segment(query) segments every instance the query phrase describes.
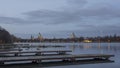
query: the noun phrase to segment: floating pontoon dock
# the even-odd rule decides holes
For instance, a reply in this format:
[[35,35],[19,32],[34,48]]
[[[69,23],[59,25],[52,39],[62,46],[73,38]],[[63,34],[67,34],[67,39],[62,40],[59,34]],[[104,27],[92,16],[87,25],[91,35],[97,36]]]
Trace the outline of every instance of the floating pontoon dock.
[[19,54],[30,53],[35,53],[36,55],[40,55],[46,53],[53,53],[62,54],[66,54],[68,52],[73,52],[70,50],[51,50],[47,51],[43,50],[41,51],[15,51],[5,52],[7,51],[3,52],[0,52],[0,55],[9,54],[14,54],[15,56],[19,56]]
[[107,60],[111,57],[114,57],[114,55],[100,54],[81,54],[79,55],[60,55],[46,56],[35,56],[37,55],[31,56],[20,56],[6,57],[0,57],[0,63],[3,64],[6,62],[20,61],[31,61],[35,63],[41,63],[43,59],[44,60],[55,60],[68,61],[75,61],[79,59],[96,59],[103,60]]

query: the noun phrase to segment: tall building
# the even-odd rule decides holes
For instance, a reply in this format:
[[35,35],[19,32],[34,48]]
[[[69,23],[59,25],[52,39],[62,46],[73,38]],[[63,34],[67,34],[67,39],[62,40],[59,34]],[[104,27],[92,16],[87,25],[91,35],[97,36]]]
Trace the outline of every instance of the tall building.
[[71,33],[70,38],[76,38],[75,34],[73,33],[75,32]]
[[31,40],[34,40],[34,36],[31,35]]
[[42,41],[43,39],[43,35],[42,37],[41,33],[39,33],[38,38],[38,40]]

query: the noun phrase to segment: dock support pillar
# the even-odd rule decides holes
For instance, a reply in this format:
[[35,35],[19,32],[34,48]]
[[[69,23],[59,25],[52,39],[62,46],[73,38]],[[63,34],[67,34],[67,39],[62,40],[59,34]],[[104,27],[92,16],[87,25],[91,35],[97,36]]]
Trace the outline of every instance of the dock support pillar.
[[62,59],[63,63],[64,62],[70,61],[67,59]]
[[18,53],[13,54],[16,56],[18,56]]
[[72,62],[77,60],[74,58],[70,58],[70,62],[71,60]]
[[5,62],[0,62],[0,65],[3,65],[4,63]]
[[42,53],[37,53],[34,55],[42,55]]
[[65,55],[67,53],[65,52],[58,52],[59,55]]
[[33,60],[32,63],[41,63],[41,60]]
[[105,57],[105,60],[109,60],[110,57]]

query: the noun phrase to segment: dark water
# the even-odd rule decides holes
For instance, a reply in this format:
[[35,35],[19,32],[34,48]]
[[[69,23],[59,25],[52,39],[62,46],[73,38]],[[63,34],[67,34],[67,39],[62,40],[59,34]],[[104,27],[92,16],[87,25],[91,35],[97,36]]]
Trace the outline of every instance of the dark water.
[[[59,62],[58,64],[57,62],[51,63],[35,64],[23,64],[19,65],[21,64],[12,65],[0,66],[0,68],[120,68],[120,43],[28,43],[32,46],[33,45],[37,47],[27,48],[21,48],[25,51],[26,49],[26,51],[37,50],[55,50],[60,49],[58,50],[62,49],[60,50],[65,49],[69,49],[73,51],[71,54],[113,54],[116,56],[109,59],[112,60],[114,60],[114,62],[106,61],[102,62],[104,61],[97,62],[99,61],[94,61],[90,62],[86,61],[80,61],[77,63],[73,63],[75,64],[67,63],[69,64]],[[47,45],[51,46],[52,45],[57,45],[55,46],[60,45],[65,46],[67,47],[56,47],[40,48],[36,46],[40,46],[38,45]]]

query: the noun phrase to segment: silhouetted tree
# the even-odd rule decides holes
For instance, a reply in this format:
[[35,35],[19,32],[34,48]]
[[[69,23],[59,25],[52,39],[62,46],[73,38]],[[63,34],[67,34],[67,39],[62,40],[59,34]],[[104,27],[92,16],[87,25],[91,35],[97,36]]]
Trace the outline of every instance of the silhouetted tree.
[[8,31],[7,32],[4,28],[0,27],[0,43],[11,43],[12,41],[11,40],[11,36]]

